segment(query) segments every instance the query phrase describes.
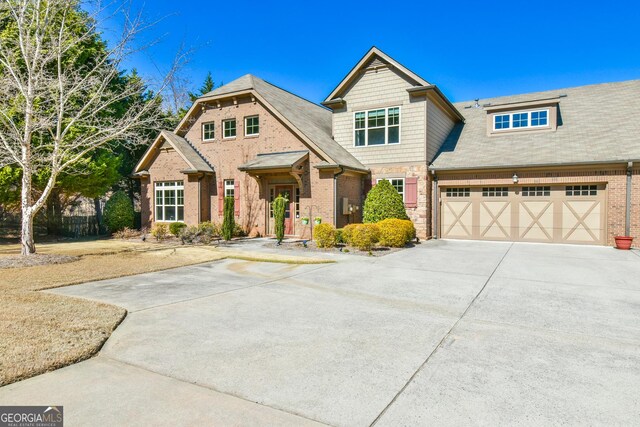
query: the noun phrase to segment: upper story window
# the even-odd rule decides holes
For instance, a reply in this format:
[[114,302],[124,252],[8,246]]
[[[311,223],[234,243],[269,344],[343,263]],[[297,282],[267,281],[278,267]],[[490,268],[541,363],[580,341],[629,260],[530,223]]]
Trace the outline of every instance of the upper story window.
[[252,136],[259,135],[259,116],[251,116],[245,118],[245,136]]
[[212,140],[215,138],[215,123],[213,122],[202,123],[202,137],[203,141],[207,141]]
[[547,127],[549,124],[549,109],[540,110],[499,114],[494,115],[493,122],[493,127],[494,131],[513,129]]
[[228,120],[224,120],[223,123],[223,134],[224,138],[232,138],[236,137],[236,120],[234,119],[230,119]]
[[383,180],[385,180],[389,181],[399,194],[403,197],[403,201],[404,201],[405,193],[404,189],[405,187],[405,182],[404,178],[381,178],[376,180],[376,184]]
[[234,197],[235,192],[234,181],[233,179],[227,179],[229,180],[224,180],[224,193],[225,197]]
[[354,146],[367,146],[391,144],[396,144],[400,142],[400,107],[391,107],[389,108],[377,109],[358,112],[354,113]]

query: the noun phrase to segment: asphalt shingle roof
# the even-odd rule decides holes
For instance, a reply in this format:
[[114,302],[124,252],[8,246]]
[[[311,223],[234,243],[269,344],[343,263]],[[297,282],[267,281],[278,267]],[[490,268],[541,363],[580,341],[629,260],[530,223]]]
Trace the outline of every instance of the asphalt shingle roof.
[[193,146],[185,139],[172,132],[163,129],[160,134],[174,146],[176,150],[180,152],[187,162],[193,171],[204,172],[213,172],[213,168],[209,165]]
[[258,154],[257,157],[238,167],[241,170],[258,170],[263,169],[286,168],[291,167],[303,158],[308,155],[308,151],[296,151],[280,153],[270,153]]
[[465,108],[474,105],[474,101],[454,104],[465,118],[465,123],[457,124],[441,148],[431,167],[435,169],[457,169],[572,164],[640,160],[640,84],[640,80],[608,83],[520,95],[479,100],[479,106],[525,102],[567,95],[559,99],[559,110],[561,121],[555,132],[546,131],[516,132],[491,136],[487,134],[487,113],[484,108]]
[[214,96],[231,94],[237,92],[253,89],[258,93],[274,108],[302,133],[313,142],[324,152],[338,165],[361,170],[369,169],[361,163],[345,149],[332,139],[332,113],[323,107],[313,103],[252,75],[247,74],[202,96],[206,98]]

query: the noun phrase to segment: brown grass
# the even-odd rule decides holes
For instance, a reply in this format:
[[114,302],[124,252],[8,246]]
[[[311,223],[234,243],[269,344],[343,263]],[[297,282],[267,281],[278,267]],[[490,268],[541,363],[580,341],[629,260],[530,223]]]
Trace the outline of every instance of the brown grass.
[[[215,248],[199,246],[173,246],[113,240],[97,240],[99,241],[47,244],[39,245],[37,250],[41,253],[72,255],[81,257],[78,261],[62,264],[39,265],[30,267],[0,269],[0,386],[52,370],[89,358],[95,354],[126,315],[126,310],[115,306],[77,298],[38,292],[40,290],[172,268],[228,258],[250,259],[256,261],[299,263],[332,262],[308,258],[276,256],[241,252],[221,251]],[[14,255],[20,248],[16,245],[5,245],[0,250],[0,257]]]

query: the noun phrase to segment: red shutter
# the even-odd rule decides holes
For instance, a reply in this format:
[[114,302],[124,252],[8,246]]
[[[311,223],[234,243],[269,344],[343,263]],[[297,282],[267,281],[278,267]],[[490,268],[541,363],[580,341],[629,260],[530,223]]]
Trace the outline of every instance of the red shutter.
[[224,183],[221,179],[218,183],[218,215],[221,216],[223,215],[224,192]]
[[240,214],[240,187],[239,182],[236,181],[234,184],[234,199],[235,197],[234,204],[235,216],[239,216]]
[[413,208],[417,207],[417,183],[418,179],[414,177],[410,178],[405,178],[405,206],[408,208]]

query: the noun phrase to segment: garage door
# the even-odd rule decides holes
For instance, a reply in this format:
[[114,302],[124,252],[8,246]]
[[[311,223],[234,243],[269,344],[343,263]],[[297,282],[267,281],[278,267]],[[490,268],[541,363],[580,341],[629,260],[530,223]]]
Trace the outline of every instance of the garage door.
[[557,186],[459,187],[445,187],[441,189],[441,237],[464,239],[593,244],[606,244],[606,186],[603,184],[573,185]]

